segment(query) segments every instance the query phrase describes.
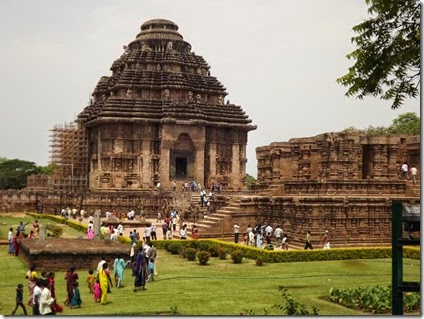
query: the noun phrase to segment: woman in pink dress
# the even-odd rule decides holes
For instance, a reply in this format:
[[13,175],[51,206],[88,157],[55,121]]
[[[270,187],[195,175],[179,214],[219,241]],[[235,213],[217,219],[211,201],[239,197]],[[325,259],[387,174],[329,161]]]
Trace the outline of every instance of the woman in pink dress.
[[94,238],[94,229],[91,223],[90,225],[89,223],[87,231],[87,235],[88,239],[93,240]]

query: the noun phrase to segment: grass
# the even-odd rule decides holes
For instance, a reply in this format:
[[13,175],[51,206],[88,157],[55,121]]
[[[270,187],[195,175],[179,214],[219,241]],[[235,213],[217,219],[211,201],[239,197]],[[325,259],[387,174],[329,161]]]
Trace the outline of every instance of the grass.
[[[95,303],[85,284],[87,270],[78,269],[81,294],[83,302],[82,308],[70,309],[66,308],[63,315],[147,315],[152,314],[167,315],[176,313],[180,315],[238,315],[246,310],[250,310],[257,315],[265,315],[264,308],[271,315],[281,315],[272,305],[282,303],[281,294],[278,290],[278,286],[283,285],[296,300],[305,304],[310,311],[312,305],[318,306],[320,315],[365,315],[366,313],[346,308],[325,300],[331,287],[350,288],[377,285],[389,285],[391,281],[391,259],[351,260],[320,262],[266,264],[261,267],[256,266],[254,260],[243,259],[242,264],[235,265],[228,256],[226,261],[211,257],[207,266],[200,266],[197,261],[192,262],[159,249],[157,262],[158,274],[153,283],[146,283],[147,291],[133,292],[131,270],[126,268],[124,278],[124,287],[119,289],[112,288],[112,294],[108,295],[108,305],[102,305]],[[0,246],[0,258],[8,262],[2,266],[0,274],[0,314],[9,315],[15,306],[14,295],[15,288],[18,283],[25,284],[24,299],[28,297],[25,276],[27,265],[19,258],[7,255],[7,246]],[[420,281],[420,261],[404,259],[404,280],[413,281]],[[64,272],[56,272],[56,289],[59,302],[62,306],[66,293]],[[0,228],[4,235],[4,224]]]

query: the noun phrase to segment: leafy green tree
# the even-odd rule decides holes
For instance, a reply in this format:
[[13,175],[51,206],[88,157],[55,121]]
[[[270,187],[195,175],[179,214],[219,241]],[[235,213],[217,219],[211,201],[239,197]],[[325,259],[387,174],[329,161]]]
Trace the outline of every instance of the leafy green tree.
[[27,176],[39,173],[39,168],[33,162],[26,161],[15,159],[0,162],[0,189],[6,190],[9,189],[24,189],[27,185]]
[[253,185],[256,181],[256,179],[252,176],[248,174],[247,173],[246,180],[246,184],[248,189],[251,189],[252,183]]
[[398,118],[394,119],[391,126],[388,129],[389,133],[392,134],[403,134],[420,135],[420,118],[413,112],[410,112],[399,115]]
[[392,125],[388,127],[379,126],[377,127],[370,126],[365,129],[359,129],[353,126],[347,128],[342,131],[348,133],[364,133],[369,136],[381,135],[398,134],[420,135],[420,119],[415,112],[409,112],[408,113],[400,114],[397,118],[392,121]]
[[371,18],[353,27],[353,31],[359,35],[350,38],[352,42],[356,44],[357,49],[347,55],[348,59],[356,60],[355,64],[348,69],[348,73],[337,79],[338,83],[348,87],[347,96],[357,96],[360,100],[369,95],[378,96],[384,100],[392,100],[391,109],[399,108],[407,97],[419,97],[420,75],[420,0],[366,0]]

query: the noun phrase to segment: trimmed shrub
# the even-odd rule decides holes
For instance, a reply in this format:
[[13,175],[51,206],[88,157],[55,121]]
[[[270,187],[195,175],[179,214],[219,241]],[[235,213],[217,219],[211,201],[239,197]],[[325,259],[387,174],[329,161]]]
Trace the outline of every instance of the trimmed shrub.
[[236,250],[231,253],[231,257],[233,261],[233,263],[237,264],[241,264],[242,262],[243,256],[243,252],[239,250]]
[[263,266],[263,259],[260,257],[259,256],[256,260],[256,265],[259,266]]
[[45,226],[47,231],[49,231],[50,235],[50,237],[59,238],[63,233],[63,228],[60,226],[53,224],[46,224]]
[[211,256],[211,254],[209,252],[205,251],[200,251],[197,253],[197,257],[199,261],[200,266],[201,265],[205,265],[207,264],[209,259]]
[[217,253],[220,260],[225,260],[227,255],[227,251],[224,247],[220,246],[218,246],[217,249]]
[[195,261],[197,252],[197,250],[193,248],[188,248],[185,250],[186,256],[186,258],[190,261]]
[[168,250],[171,254],[176,255],[178,255],[180,252],[180,246],[177,242],[173,242],[168,245]]

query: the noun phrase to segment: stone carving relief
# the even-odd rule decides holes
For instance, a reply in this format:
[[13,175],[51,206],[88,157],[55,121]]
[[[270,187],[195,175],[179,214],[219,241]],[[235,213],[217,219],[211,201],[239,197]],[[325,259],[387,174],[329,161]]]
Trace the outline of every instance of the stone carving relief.
[[168,51],[172,51],[173,49],[173,45],[172,41],[169,41],[167,44],[166,50]]
[[126,92],[126,99],[130,99],[131,97],[131,95],[132,91],[129,87]]
[[219,105],[223,105],[223,98],[221,94],[218,98],[218,103]]
[[163,92],[163,100],[165,101],[169,101],[170,99],[170,91],[169,89],[165,89]]
[[188,102],[191,102],[189,103],[193,102],[193,95],[192,91],[189,91],[188,94]]
[[157,64],[156,69],[157,71],[161,71],[161,67],[160,64]]
[[197,94],[196,97],[196,101],[199,105],[202,101],[202,98],[200,94]]

